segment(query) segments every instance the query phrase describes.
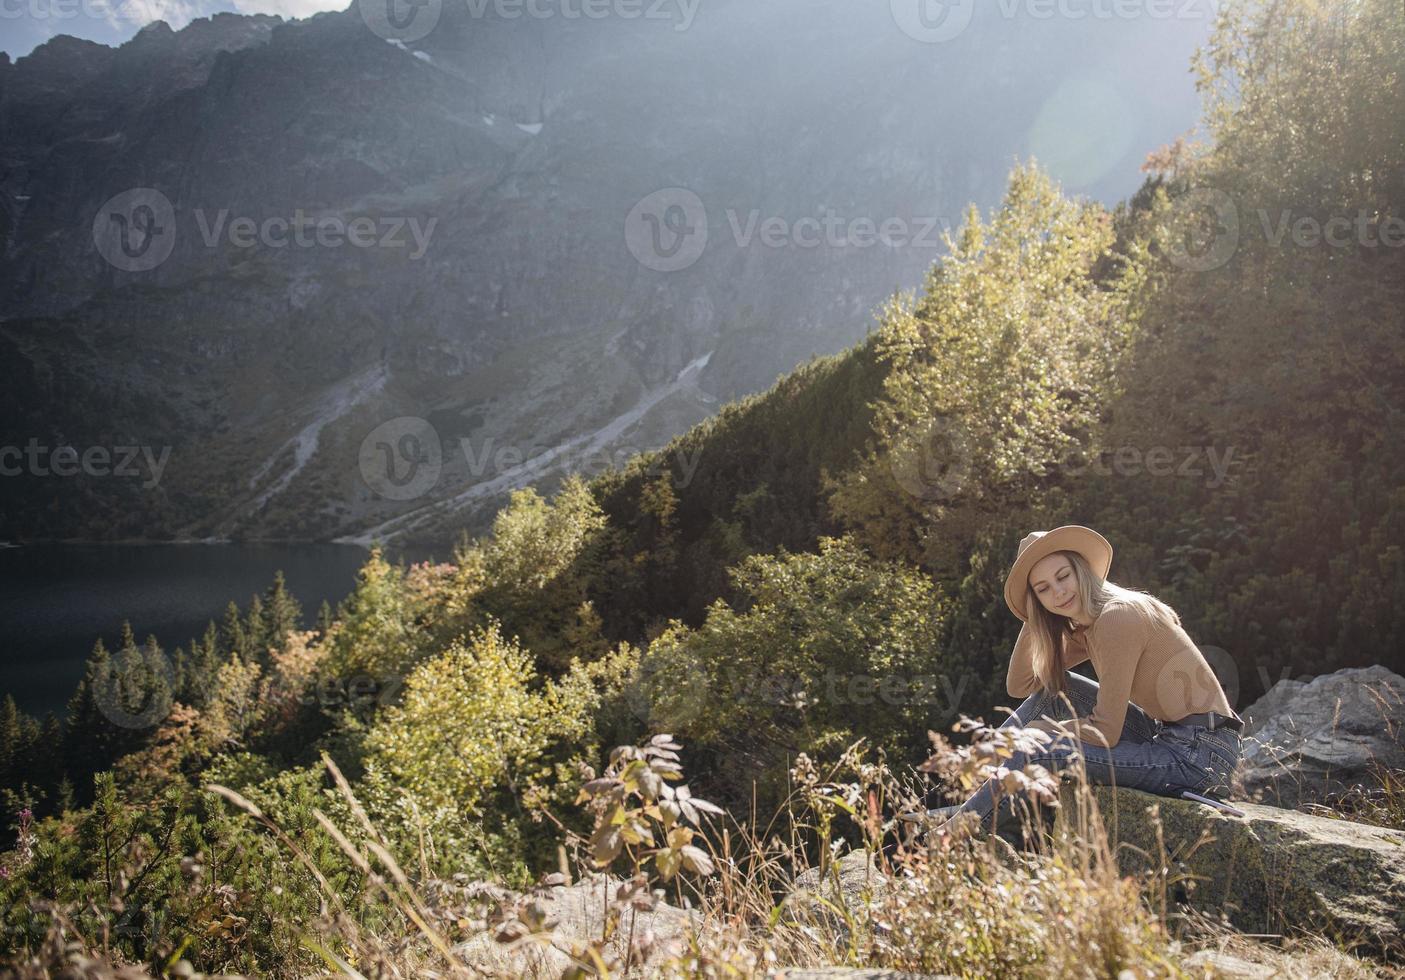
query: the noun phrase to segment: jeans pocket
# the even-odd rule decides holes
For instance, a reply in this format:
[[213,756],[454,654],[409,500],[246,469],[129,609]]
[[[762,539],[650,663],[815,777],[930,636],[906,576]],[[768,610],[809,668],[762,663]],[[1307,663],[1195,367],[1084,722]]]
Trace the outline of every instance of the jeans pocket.
[[1233,775],[1240,761],[1240,750],[1238,736],[1233,734],[1222,735],[1218,731],[1204,734],[1201,740],[1204,751],[1208,756],[1207,763],[1226,778]]

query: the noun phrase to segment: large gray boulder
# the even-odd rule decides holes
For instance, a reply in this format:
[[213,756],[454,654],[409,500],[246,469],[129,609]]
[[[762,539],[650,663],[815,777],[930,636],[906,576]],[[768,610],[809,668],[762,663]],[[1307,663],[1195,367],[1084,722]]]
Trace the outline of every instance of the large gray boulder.
[[[1172,898],[1226,920],[1235,928],[1246,933],[1290,934],[1304,931],[1331,936],[1347,947],[1378,955],[1405,957],[1405,832],[1253,803],[1234,803],[1246,816],[1234,817],[1206,804],[1098,785],[1091,790],[1123,874],[1135,874],[1160,865],[1162,853],[1156,832],[1159,820],[1166,858],[1173,872]],[[1056,836],[1077,822],[1076,783],[1070,781],[1061,788],[1061,805],[1053,821]]]
[[1239,797],[1289,807],[1327,801],[1356,787],[1367,792],[1380,788],[1377,766],[1405,771],[1405,679],[1381,665],[1344,669],[1306,681],[1282,680],[1261,698],[1240,712],[1246,723],[1236,790]]

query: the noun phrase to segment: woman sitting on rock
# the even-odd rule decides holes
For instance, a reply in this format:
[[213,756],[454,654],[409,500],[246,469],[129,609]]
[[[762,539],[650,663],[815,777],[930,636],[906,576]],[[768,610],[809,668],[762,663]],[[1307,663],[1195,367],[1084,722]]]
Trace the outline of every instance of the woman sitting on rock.
[[[1033,532],[1022,540],[1004,588],[1007,605],[1023,623],[1007,672],[1008,695],[1025,699],[1002,726],[1040,727],[1054,736],[1050,744],[1034,752],[1018,752],[1004,764],[1013,771],[1035,762],[1052,771],[1068,768],[1081,754],[1089,782],[1132,788],[1159,795],[1178,796],[1184,789],[1203,794],[1225,793],[1240,757],[1242,721],[1229,704],[1221,684],[1171,608],[1155,597],[1107,582],[1113,549],[1103,536],[1084,526],[1068,525],[1046,532]],[[927,818],[949,831],[970,812],[978,814],[983,832],[1017,819],[1014,797],[998,794],[992,777],[964,803],[928,812]],[[1098,677],[1095,681],[1067,669],[1090,659]]]

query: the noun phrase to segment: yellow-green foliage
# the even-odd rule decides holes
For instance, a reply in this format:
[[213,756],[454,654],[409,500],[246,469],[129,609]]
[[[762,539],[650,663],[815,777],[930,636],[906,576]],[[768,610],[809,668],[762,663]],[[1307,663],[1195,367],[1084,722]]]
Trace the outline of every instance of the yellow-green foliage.
[[1123,292],[1101,286],[1094,276],[1114,241],[1111,219],[1100,205],[1070,201],[1032,164],[1013,171],[1004,201],[988,223],[972,207],[948,257],[930,271],[920,302],[895,298],[885,309],[877,343],[879,357],[891,365],[873,423],[879,443],[858,466],[832,482],[831,508],[877,556],[902,558],[947,572],[959,568],[973,528],[983,516],[1021,505],[1030,483],[1086,444],[1099,420],[1099,402],[1110,381],[1128,330]]
[[587,485],[578,475],[573,474],[564,481],[560,489],[549,502],[530,487],[514,491],[508,505],[496,515],[490,540],[482,548],[490,581],[499,589],[531,593],[544,588],[568,570],[590,535],[604,526],[604,518]]
[[594,764],[598,746],[594,720],[603,703],[616,695],[638,654],[623,643],[613,655],[587,665],[575,660],[563,679],[540,682],[530,654],[514,639],[504,639],[497,622],[491,622],[417,667],[406,679],[402,703],[388,708],[367,736],[366,783],[393,788],[405,797],[395,805],[430,813],[440,810],[480,816],[489,797],[499,791],[509,792],[517,813],[570,792],[575,778],[575,761]]
[[734,582],[746,599],[745,609],[735,610],[718,599],[697,631],[675,621],[653,641],[643,659],[635,699],[655,730],[676,733],[702,754],[716,754],[720,771],[714,778],[726,787],[718,797],[735,806],[749,799],[753,777],[761,779],[764,810],[784,780],[788,756],[798,751],[832,759],[859,735],[890,751],[918,752],[928,729],[951,724],[956,704],[972,679],[962,664],[943,657],[937,643],[946,602],[929,578],[899,564],[873,560],[849,538],[821,538],[819,553],[750,557],[733,571]]
[[[1198,154],[1179,146],[1157,161],[1158,182],[1142,195],[1146,211],[1133,215],[1131,235],[1150,235],[1157,260],[1138,299],[1141,327],[1124,361],[1122,394],[1109,403],[1108,443],[1136,458],[1160,450],[1172,464],[1158,476],[1141,467],[1085,481],[1082,516],[1118,545],[1120,574],[1172,601],[1198,641],[1219,646],[1234,656],[1249,699],[1280,677],[1376,663],[1398,666],[1405,630],[1401,616],[1405,487],[1405,248],[1386,244],[1405,213],[1405,7],[1391,0],[1334,4],[1298,1],[1235,4],[1224,16],[1200,61],[1213,145]],[[1212,451],[1227,468],[1220,476],[1206,462]]]
[[343,605],[340,625],[333,638],[328,667],[333,673],[344,677],[361,674],[384,680],[398,676],[413,663],[417,656],[412,608],[403,585],[404,576],[401,569],[386,562],[376,547],[359,572],[356,588]]
[[476,809],[486,792],[502,784],[526,785],[540,774],[537,764],[550,741],[586,727],[585,704],[564,704],[554,684],[535,692],[530,686],[536,674],[530,656],[514,641],[505,641],[494,624],[420,665],[407,676],[402,704],[390,707],[368,737],[367,769],[383,768],[397,783],[423,803]]
[[487,619],[496,619],[508,635],[517,634],[541,664],[555,671],[563,670],[574,655],[590,656],[603,652],[603,642],[588,629],[592,617],[585,592],[594,571],[591,544],[607,522],[584,480],[573,473],[548,502],[531,487],[514,491],[508,504],[496,515],[491,535],[475,543],[462,542],[456,553],[459,567],[473,570],[472,579],[484,583],[462,622],[466,625],[482,625]]

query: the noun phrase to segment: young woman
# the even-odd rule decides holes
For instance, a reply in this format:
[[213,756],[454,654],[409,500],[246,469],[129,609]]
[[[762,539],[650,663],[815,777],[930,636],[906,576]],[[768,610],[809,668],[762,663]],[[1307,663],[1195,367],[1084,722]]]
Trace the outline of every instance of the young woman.
[[[1025,699],[1001,728],[1017,725],[1042,728],[1054,735],[1052,743],[1036,752],[1017,753],[1004,764],[1013,770],[1035,762],[1052,771],[1068,767],[1082,754],[1089,782],[1127,787],[1175,797],[1184,789],[1210,795],[1226,792],[1239,759],[1242,721],[1229,704],[1221,684],[1171,608],[1154,597],[1107,582],[1113,549],[1103,536],[1084,526],[1066,525],[1047,532],[1033,532],[1022,540],[1005,585],[1006,604],[1023,623],[1007,672],[1008,695]],[[946,832],[969,811],[979,814],[983,832],[1018,821],[1014,797],[998,794],[992,777],[964,803],[930,813]],[[1094,681],[1067,669],[1090,660],[1098,680]]]

